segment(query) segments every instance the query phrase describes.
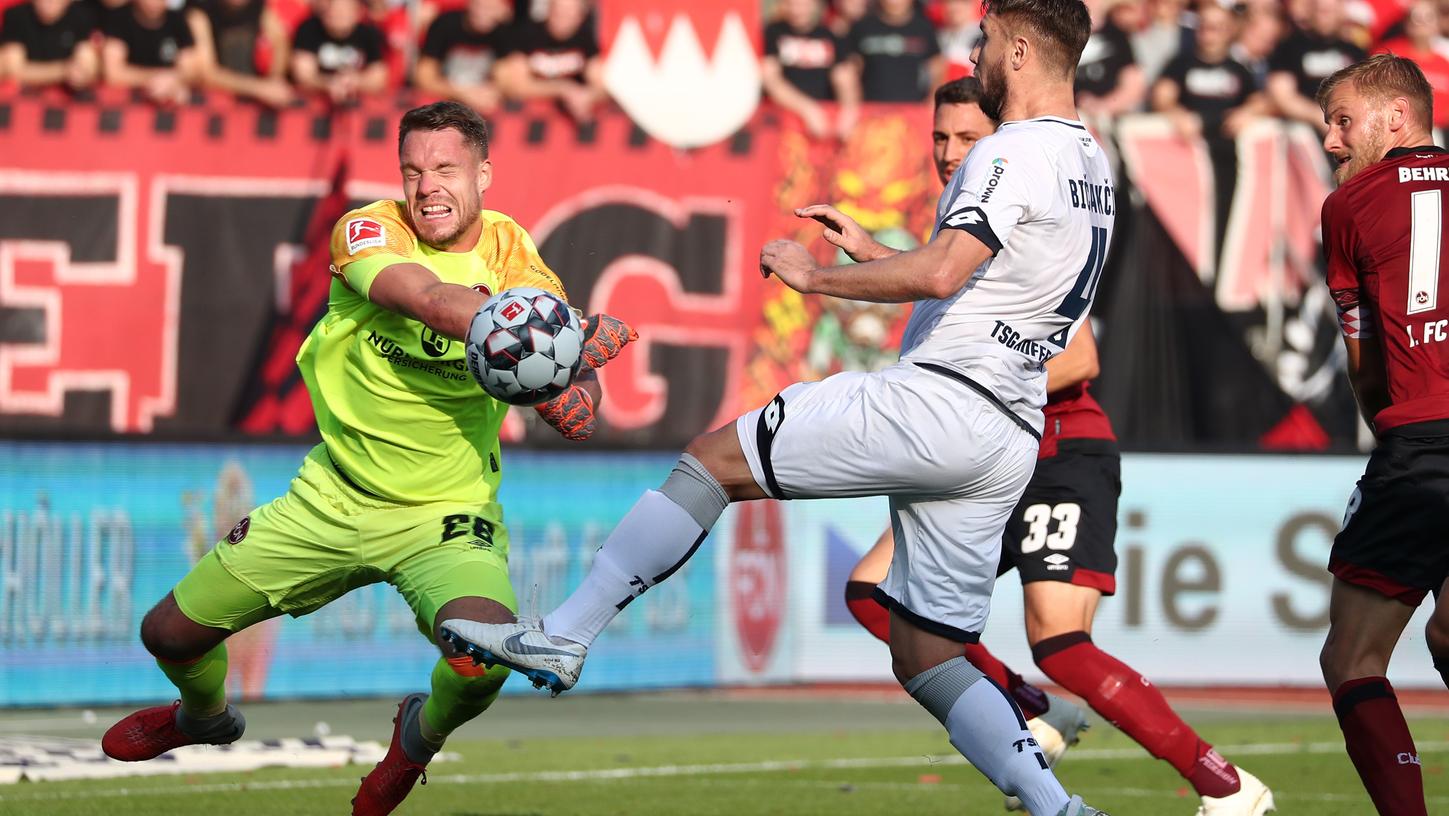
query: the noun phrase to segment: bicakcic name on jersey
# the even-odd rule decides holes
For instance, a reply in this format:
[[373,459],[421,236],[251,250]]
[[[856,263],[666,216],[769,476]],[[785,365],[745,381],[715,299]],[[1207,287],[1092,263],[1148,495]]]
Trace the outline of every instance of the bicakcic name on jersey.
[[1068,182],[1072,206],[1094,213],[1110,216],[1114,214],[1114,191],[1112,185],[1102,184],[1096,184],[1084,179],[1079,180],[1069,179]]
[[991,331],[990,336],[996,339],[1004,346],[1010,349],[1034,358],[1040,363],[1044,363],[1056,353],[1042,343],[1025,337],[1018,331],[1002,321],[997,320]]

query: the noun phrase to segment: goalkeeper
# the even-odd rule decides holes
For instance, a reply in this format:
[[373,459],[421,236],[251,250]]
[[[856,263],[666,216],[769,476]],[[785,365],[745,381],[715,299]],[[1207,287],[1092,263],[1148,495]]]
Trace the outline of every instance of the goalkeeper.
[[[305,615],[359,586],[387,580],[410,604],[422,633],[438,644],[437,625],[448,617],[500,622],[513,621],[517,602],[507,574],[508,538],[497,496],[502,471],[498,435],[507,407],[484,394],[466,371],[463,342],[473,316],[492,293],[519,286],[537,287],[564,297],[559,279],[545,266],[527,232],[507,216],[481,208],[491,177],[486,123],[466,106],[447,101],[411,110],[400,120],[398,148],[406,200],[383,200],[345,215],[331,235],[332,281],[328,310],[297,354],[323,441],[309,452],[286,494],[243,518],[143,619],[140,639],[179,692],[178,702],[135,712],[108,729],[102,744],[107,756],[126,761],[148,760],[180,745],[232,743],[243,734],[244,719],[225,698],[227,636],[279,614]],[[506,669],[484,670],[446,644],[431,674],[431,694],[409,694],[400,704],[389,752],[364,780],[352,804],[357,816],[389,813],[403,800],[450,732],[490,707],[506,678]],[[614,356],[636,335],[613,317],[598,316],[585,320],[585,369],[568,391],[537,410],[568,439],[583,440],[593,432],[599,382],[591,370]]]

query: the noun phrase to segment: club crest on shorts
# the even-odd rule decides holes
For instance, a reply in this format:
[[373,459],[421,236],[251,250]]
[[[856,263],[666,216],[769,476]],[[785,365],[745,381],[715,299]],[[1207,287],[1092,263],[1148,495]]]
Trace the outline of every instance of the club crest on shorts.
[[227,540],[230,544],[234,545],[238,544],[245,539],[249,531],[250,525],[250,519],[249,515],[240,520],[231,530],[227,536]]
[[362,249],[376,247],[382,247],[386,243],[384,226],[377,221],[369,218],[355,218],[346,223],[348,253],[355,253]]

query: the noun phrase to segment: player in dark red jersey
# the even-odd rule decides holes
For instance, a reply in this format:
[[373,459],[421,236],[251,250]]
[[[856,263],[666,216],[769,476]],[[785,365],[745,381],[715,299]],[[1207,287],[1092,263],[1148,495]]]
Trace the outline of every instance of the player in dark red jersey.
[[[1065,349],[1046,363],[1048,399],[1037,467],[1005,530],[999,575],[1017,568],[1025,591],[1027,637],[1037,664],[1049,678],[1086,701],[1100,714],[1183,775],[1201,797],[1204,816],[1259,816],[1274,807],[1271,792],[1258,779],[1227,762],[1178,717],[1158,690],[1128,666],[1097,648],[1089,633],[1100,597],[1115,592],[1117,505],[1120,492],[1120,458],[1110,421],[1087,387],[1098,372],[1097,347],[1088,322]],[[1086,723],[1080,709],[1029,684],[980,644],[964,644],[964,657],[1010,693],[1028,719],[1032,734],[1054,765]],[[946,184],[975,142],[994,131],[996,125],[979,108],[979,83],[971,77],[942,85],[936,92],[933,159],[942,184]],[[846,586],[846,603],[859,622],[878,638],[889,643],[889,614],[871,594],[890,566],[894,542],[889,528],[854,569]],[[896,252],[874,241],[860,226],[831,206],[813,205],[797,212],[826,224],[825,237],[857,260],[868,260]]]
[[[1379,814],[1423,816],[1427,813],[1419,762],[1413,740],[1385,672],[1403,628],[1428,592],[1438,594],[1449,576],[1449,291],[1446,195],[1449,191],[1449,153],[1432,145],[1432,88],[1413,61],[1385,53],[1348,66],[1324,80],[1316,97],[1329,128],[1323,146],[1339,162],[1334,175],[1341,186],[1323,202],[1322,225],[1329,288],[1338,308],[1346,346],[1348,374],[1363,415],[1379,440],[1348,504],[1344,524],[1332,547],[1329,569],[1333,574],[1329,631],[1320,661],[1350,756]],[[1449,685],[1449,608],[1439,603],[1424,634],[1435,665]]]

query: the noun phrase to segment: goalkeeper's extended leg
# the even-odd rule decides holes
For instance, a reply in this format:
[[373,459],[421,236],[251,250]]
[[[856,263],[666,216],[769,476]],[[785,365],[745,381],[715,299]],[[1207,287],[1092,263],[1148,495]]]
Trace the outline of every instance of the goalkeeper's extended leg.
[[529,676],[537,686],[548,686],[556,695],[576,684],[589,645],[623,608],[644,591],[672,575],[693,555],[730,501],[766,498],[752,476],[733,424],[694,440],[659,490],[647,491],[612,532],[595,557],[586,579],[561,605],[541,621],[528,620],[507,624],[490,624],[464,619],[445,620],[442,635],[487,665],[502,665]]
[[[383,816],[392,812],[405,798],[420,778],[426,783],[425,768],[454,730],[484,712],[496,700],[509,671],[502,667],[487,669],[477,665],[439,638],[444,654],[432,668],[430,695],[412,694],[404,698],[394,719],[393,737],[387,754],[364,779],[353,802],[353,816]],[[477,618],[505,620],[513,616],[506,607],[484,598],[463,598],[444,605],[438,616],[461,614]]]
[[[227,744],[241,738],[246,723],[238,710],[226,702],[227,655],[223,641],[234,631],[276,614],[261,595],[235,580],[209,555],[143,619],[140,638],[161,669],[178,689],[179,700],[172,704],[143,709],[129,715],[108,729],[101,742],[106,755],[125,762],[151,759],[177,747],[193,744]],[[207,600],[208,613],[196,616],[222,623],[220,615],[210,615],[210,610],[227,609],[227,622],[235,621],[236,629],[196,621],[179,606],[176,593],[195,598],[200,587]]]

